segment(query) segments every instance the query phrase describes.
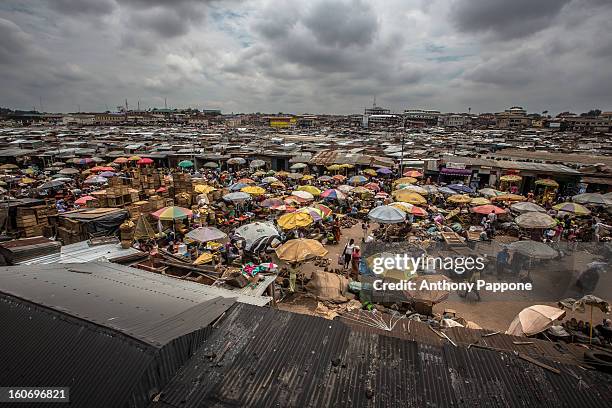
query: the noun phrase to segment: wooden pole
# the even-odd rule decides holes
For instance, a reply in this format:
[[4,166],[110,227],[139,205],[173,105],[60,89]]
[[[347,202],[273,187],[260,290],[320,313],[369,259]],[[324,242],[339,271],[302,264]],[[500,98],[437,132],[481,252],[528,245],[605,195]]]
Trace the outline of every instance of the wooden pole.
[[589,337],[589,344],[593,343],[592,342],[592,340],[593,326],[592,328],[593,320],[593,305],[590,305],[590,318]]

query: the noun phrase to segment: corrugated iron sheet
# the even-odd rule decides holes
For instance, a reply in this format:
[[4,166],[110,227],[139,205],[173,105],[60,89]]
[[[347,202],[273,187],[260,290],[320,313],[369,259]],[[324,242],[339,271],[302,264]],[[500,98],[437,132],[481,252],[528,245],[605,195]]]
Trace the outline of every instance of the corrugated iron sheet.
[[151,408],[170,407],[321,407],[475,407],[610,406],[612,402],[612,377],[593,371],[581,371],[582,384],[573,374],[577,367],[553,363],[563,373],[555,374],[508,353],[446,345],[437,346],[354,329],[338,320],[331,321],[311,316],[236,304],[219,324],[206,342],[169,383],[158,402],[152,404]]
[[82,263],[91,261],[104,259],[113,262],[119,259],[125,258],[138,257],[140,256],[145,257],[148,255],[134,248],[122,248],[120,244],[114,243],[91,246],[85,241],[81,241],[76,243],[62,246],[59,253],[45,255],[20,262],[21,265],[35,265],[57,263]]

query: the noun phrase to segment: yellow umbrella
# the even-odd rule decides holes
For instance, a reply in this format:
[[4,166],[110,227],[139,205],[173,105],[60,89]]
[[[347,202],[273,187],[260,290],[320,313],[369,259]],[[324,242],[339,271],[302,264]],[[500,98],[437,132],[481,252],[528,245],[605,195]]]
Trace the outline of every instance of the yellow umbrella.
[[559,186],[558,182],[554,181],[556,180],[548,179],[538,179],[540,180],[536,180],[535,183],[537,185],[542,185],[547,187],[551,187],[558,188]]
[[400,184],[413,184],[417,182],[417,179],[416,179],[412,177],[403,177],[398,179],[393,182],[393,185]]
[[249,186],[242,188],[240,191],[256,196],[260,195],[265,194],[265,189],[261,188],[263,187],[255,186]]
[[28,177],[24,177],[20,179],[19,183],[24,184],[31,184],[36,182],[37,181],[33,179]]
[[459,204],[464,204],[469,203],[471,202],[471,198],[467,195],[456,194],[451,196],[446,200],[449,202]]
[[284,171],[280,171],[275,174],[277,178],[278,177],[286,177],[290,174],[288,172]]
[[196,193],[203,194],[207,194],[211,192],[216,190],[217,189],[213,187],[208,185],[200,184],[198,184],[194,186],[194,190]]
[[319,196],[321,193],[320,189],[317,188],[317,187],[309,185],[304,185],[306,186],[300,186],[296,189],[299,191],[305,191],[313,195],[314,196]]
[[522,196],[523,195],[511,194],[503,194],[498,196],[492,197],[492,201],[522,201],[526,200],[526,197]]
[[314,179],[315,177],[311,175],[305,175],[302,177],[303,178],[301,179],[306,181]]
[[364,187],[360,186],[356,187],[351,190],[351,193],[358,194],[373,194],[373,191]]
[[409,190],[395,190],[392,194],[396,201],[400,201],[409,203],[415,205],[419,205],[426,204],[427,201],[424,197],[417,193],[413,192]]
[[306,227],[314,222],[313,218],[307,213],[301,212],[295,212],[291,213],[287,213],[278,218],[278,224],[281,228],[289,230],[302,227]]
[[133,156],[128,159],[130,161],[136,161],[141,160],[141,157],[139,156]]
[[329,166],[328,165],[327,170],[333,171],[337,171],[341,169],[342,168],[341,166],[337,164],[334,164]]
[[369,168],[365,170],[364,169],[363,173],[372,176],[377,176],[377,174],[376,170]]
[[214,254],[207,252],[205,252],[197,258],[193,263],[195,265],[199,265],[208,263],[212,261],[214,256],[212,255]]
[[504,182],[517,182],[522,180],[522,177],[517,175],[505,175],[500,177],[500,180]]
[[342,164],[341,163],[340,168],[350,169],[354,168],[354,165],[350,164]]
[[265,175],[266,173],[260,170],[257,171],[252,174],[255,177],[260,177]]
[[293,239],[286,242],[275,250],[279,259],[291,262],[301,262],[313,257],[324,257],[328,252],[321,243],[315,240],[301,238],[299,239]]
[[491,203],[490,200],[487,199],[483,197],[475,197],[477,198],[472,198],[470,202],[470,205],[480,206],[481,205],[487,205]]

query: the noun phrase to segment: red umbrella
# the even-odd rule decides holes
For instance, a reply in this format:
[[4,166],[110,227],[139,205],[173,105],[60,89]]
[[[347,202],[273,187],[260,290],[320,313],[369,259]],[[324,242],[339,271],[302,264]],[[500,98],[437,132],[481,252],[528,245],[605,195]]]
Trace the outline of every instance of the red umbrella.
[[418,178],[423,176],[423,173],[420,172],[416,170],[408,170],[403,173],[403,176],[408,177]]
[[156,192],[160,193],[168,191],[167,190],[167,188],[165,187],[161,187],[157,189]]
[[370,190],[378,192],[379,190],[380,192],[380,187],[377,183],[371,182],[369,183],[367,183],[364,187]]
[[137,161],[138,166],[139,165],[145,165],[152,164],[153,162],[153,160],[149,158],[142,158]]
[[473,213],[484,214],[489,214],[494,211],[496,215],[497,214],[503,214],[507,212],[505,209],[498,207],[494,205],[480,205],[482,206],[477,206],[472,208]]
[[87,201],[93,200],[97,200],[96,198],[88,195],[80,197],[76,201],[75,199],[75,204],[78,205],[82,205],[86,204]]
[[112,167],[108,166],[95,166],[90,169],[91,172],[99,172],[110,171],[114,172],[116,170]]

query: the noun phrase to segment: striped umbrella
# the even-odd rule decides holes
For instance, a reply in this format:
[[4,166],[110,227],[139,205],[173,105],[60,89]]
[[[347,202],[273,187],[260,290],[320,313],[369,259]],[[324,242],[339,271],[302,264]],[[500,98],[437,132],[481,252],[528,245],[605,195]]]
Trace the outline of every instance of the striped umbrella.
[[358,185],[356,184],[361,184],[367,182],[368,179],[364,176],[360,175],[355,175],[357,176],[352,176],[348,181],[349,184]]
[[156,218],[162,220],[172,220],[189,218],[193,215],[192,211],[186,208],[175,206],[171,206],[169,207],[165,207],[151,214]]
[[346,198],[345,194],[341,191],[337,189],[328,189],[321,193],[321,197],[328,199],[333,199],[342,200],[346,199]]

